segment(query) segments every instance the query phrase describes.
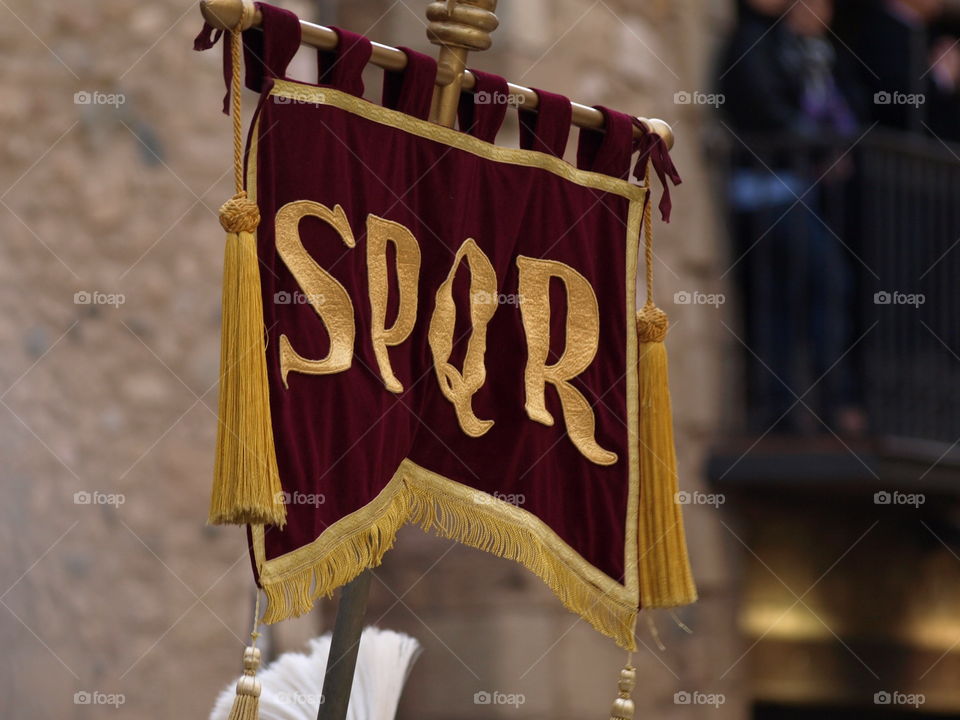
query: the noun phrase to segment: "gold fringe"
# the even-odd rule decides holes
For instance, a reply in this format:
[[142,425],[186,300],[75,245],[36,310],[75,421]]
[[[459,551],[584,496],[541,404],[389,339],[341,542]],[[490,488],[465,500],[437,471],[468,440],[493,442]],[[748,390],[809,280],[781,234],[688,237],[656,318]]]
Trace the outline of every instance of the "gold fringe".
[[395,494],[372,522],[344,538],[327,554],[291,571],[284,572],[277,577],[260,576],[260,581],[268,601],[264,622],[269,624],[308,613],[318,598],[331,596],[334,589],[348,583],[366,569],[379,566],[385,553],[393,546],[396,533],[407,521],[409,513],[409,495],[402,491]]
[[546,583],[566,607],[626,649],[635,650],[634,629],[638,609],[612,596],[583,577],[527,525],[510,521],[509,513],[497,507],[504,502],[477,491],[467,498],[441,493],[410,475],[404,475],[397,490],[369,523],[343,539],[327,553],[300,567],[278,573],[262,574],[260,580],[269,602],[264,622],[272,623],[307,613],[319,597],[331,595],[334,589],[350,581],[365,569],[379,565],[385,552],[391,548],[397,531],[408,521],[419,524],[424,530],[520,563]]

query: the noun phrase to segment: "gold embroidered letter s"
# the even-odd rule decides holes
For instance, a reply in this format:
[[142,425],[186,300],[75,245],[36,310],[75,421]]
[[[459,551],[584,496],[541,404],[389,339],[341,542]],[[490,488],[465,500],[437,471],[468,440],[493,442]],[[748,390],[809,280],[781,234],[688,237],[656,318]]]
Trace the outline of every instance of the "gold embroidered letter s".
[[324,323],[330,337],[330,347],[327,357],[321,360],[310,360],[299,355],[284,334],[280,336],[279,348],[282,379],[286,388],[288,372],[292,371],[308,374],[332,374],[351,368],[355,333],[354,307],[346,289],[331,275],[317,264],[304,247],[299,234],[300,219],[309,216],[318,217],[336,230],[347,247],[355,248],[355,240],[343,208],[338,204],[332,209],[317,202],[302,200],[288,203],[278,210],[275,221],[277,251],[304,293],[307,300]]

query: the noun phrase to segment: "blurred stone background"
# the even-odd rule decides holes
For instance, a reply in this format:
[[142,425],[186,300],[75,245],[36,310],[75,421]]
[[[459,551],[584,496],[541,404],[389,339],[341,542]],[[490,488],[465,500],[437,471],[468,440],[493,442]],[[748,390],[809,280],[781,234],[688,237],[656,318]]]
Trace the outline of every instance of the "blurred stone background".
[[[0,133],[0,404],[0,543],[5,550],[0,576],[0,716],[11,720],[100,717],[133,718],[205,718],[216,695],[237,673],[252,609],[252,582],[242,530],[205,527],[215,430],[222,237],[215,210],[231,192],[230,123],[221,113],[220,53],[190,51],[201,21],[195,2],[110,0],[78,5],[7,0],[0,8],[0,51],[3,57]],[[415,635],[426,649],[414,669],[400,711],[401,718],[606,718],[624,654],[563,608],[535,577],[516,565],[407,529],[375,576],[369,621]],[[711,176],[701,151],[702,108],[672,102],[675,91],[707,87],[706,69],[732,9],[722,0],[501,0],[494,50],[472,57],[476,66],[580,100],[670,121],[678,137],[674,158],[686,182],[674,191],[675,221],[659,230],[659,291],[664,299],[683,289],[719,293],[721,223]],[[687,510],[689,541],[702,601],[677,613],[693,635],[688,636],[666,612],[649,616],[666,648],[660,651],[646,623],[641,621],[637,717],[698,718],[705,708],[674,704],[675,691],[723,692],[727,702],[710,717],[745,718],[732,590],[735,570],[717,511],[701,505]],[[673,306],[670,352],[683,487],[701,489],[704,454],[722,419],[721,355],[730,342],[715,318],[686,306]],[[434,52],[423,33],[426,2],[371,0],[284,3],[302,17],[363,32],[373,39]],[[295,648],[331,626],[335,604],[330,601],[309,616],[268,630],[265,644],[272,654]],[[472,695],[479,690],[524,694],[522,707],[474,705]],[[125,701],[118,708],[75,704],[75,692],[120,693]],[[122,104],[81,104],[74,96],[79,92],[122,93]],[[290,74],[312,82],[311,57],[302,57]],[[515,144],[514,117],[500,139]],[[374,72],[367,96],[379,95]]]

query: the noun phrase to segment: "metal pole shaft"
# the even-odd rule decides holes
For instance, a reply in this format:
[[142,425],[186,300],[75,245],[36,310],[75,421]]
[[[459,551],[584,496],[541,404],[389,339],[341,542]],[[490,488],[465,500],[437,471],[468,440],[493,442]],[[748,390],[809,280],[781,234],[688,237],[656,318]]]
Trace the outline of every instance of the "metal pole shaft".
[[345,720],[351,691],[372,576],[371,570],[365,570],[342,589],[333,631],[323,686],[322,699],[316,720]]

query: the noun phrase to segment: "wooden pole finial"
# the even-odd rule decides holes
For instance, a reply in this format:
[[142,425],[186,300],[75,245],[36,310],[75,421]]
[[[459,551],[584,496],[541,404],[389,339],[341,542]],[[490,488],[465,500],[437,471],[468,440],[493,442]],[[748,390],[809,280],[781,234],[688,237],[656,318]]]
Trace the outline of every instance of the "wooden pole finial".
[[246,30],[257,24],[257,12],[253,0],[200,0],[201,13],[205,21],[212,27],[216,29],[228,31],[236,29],[239,23],[244,23],[240,30]]

